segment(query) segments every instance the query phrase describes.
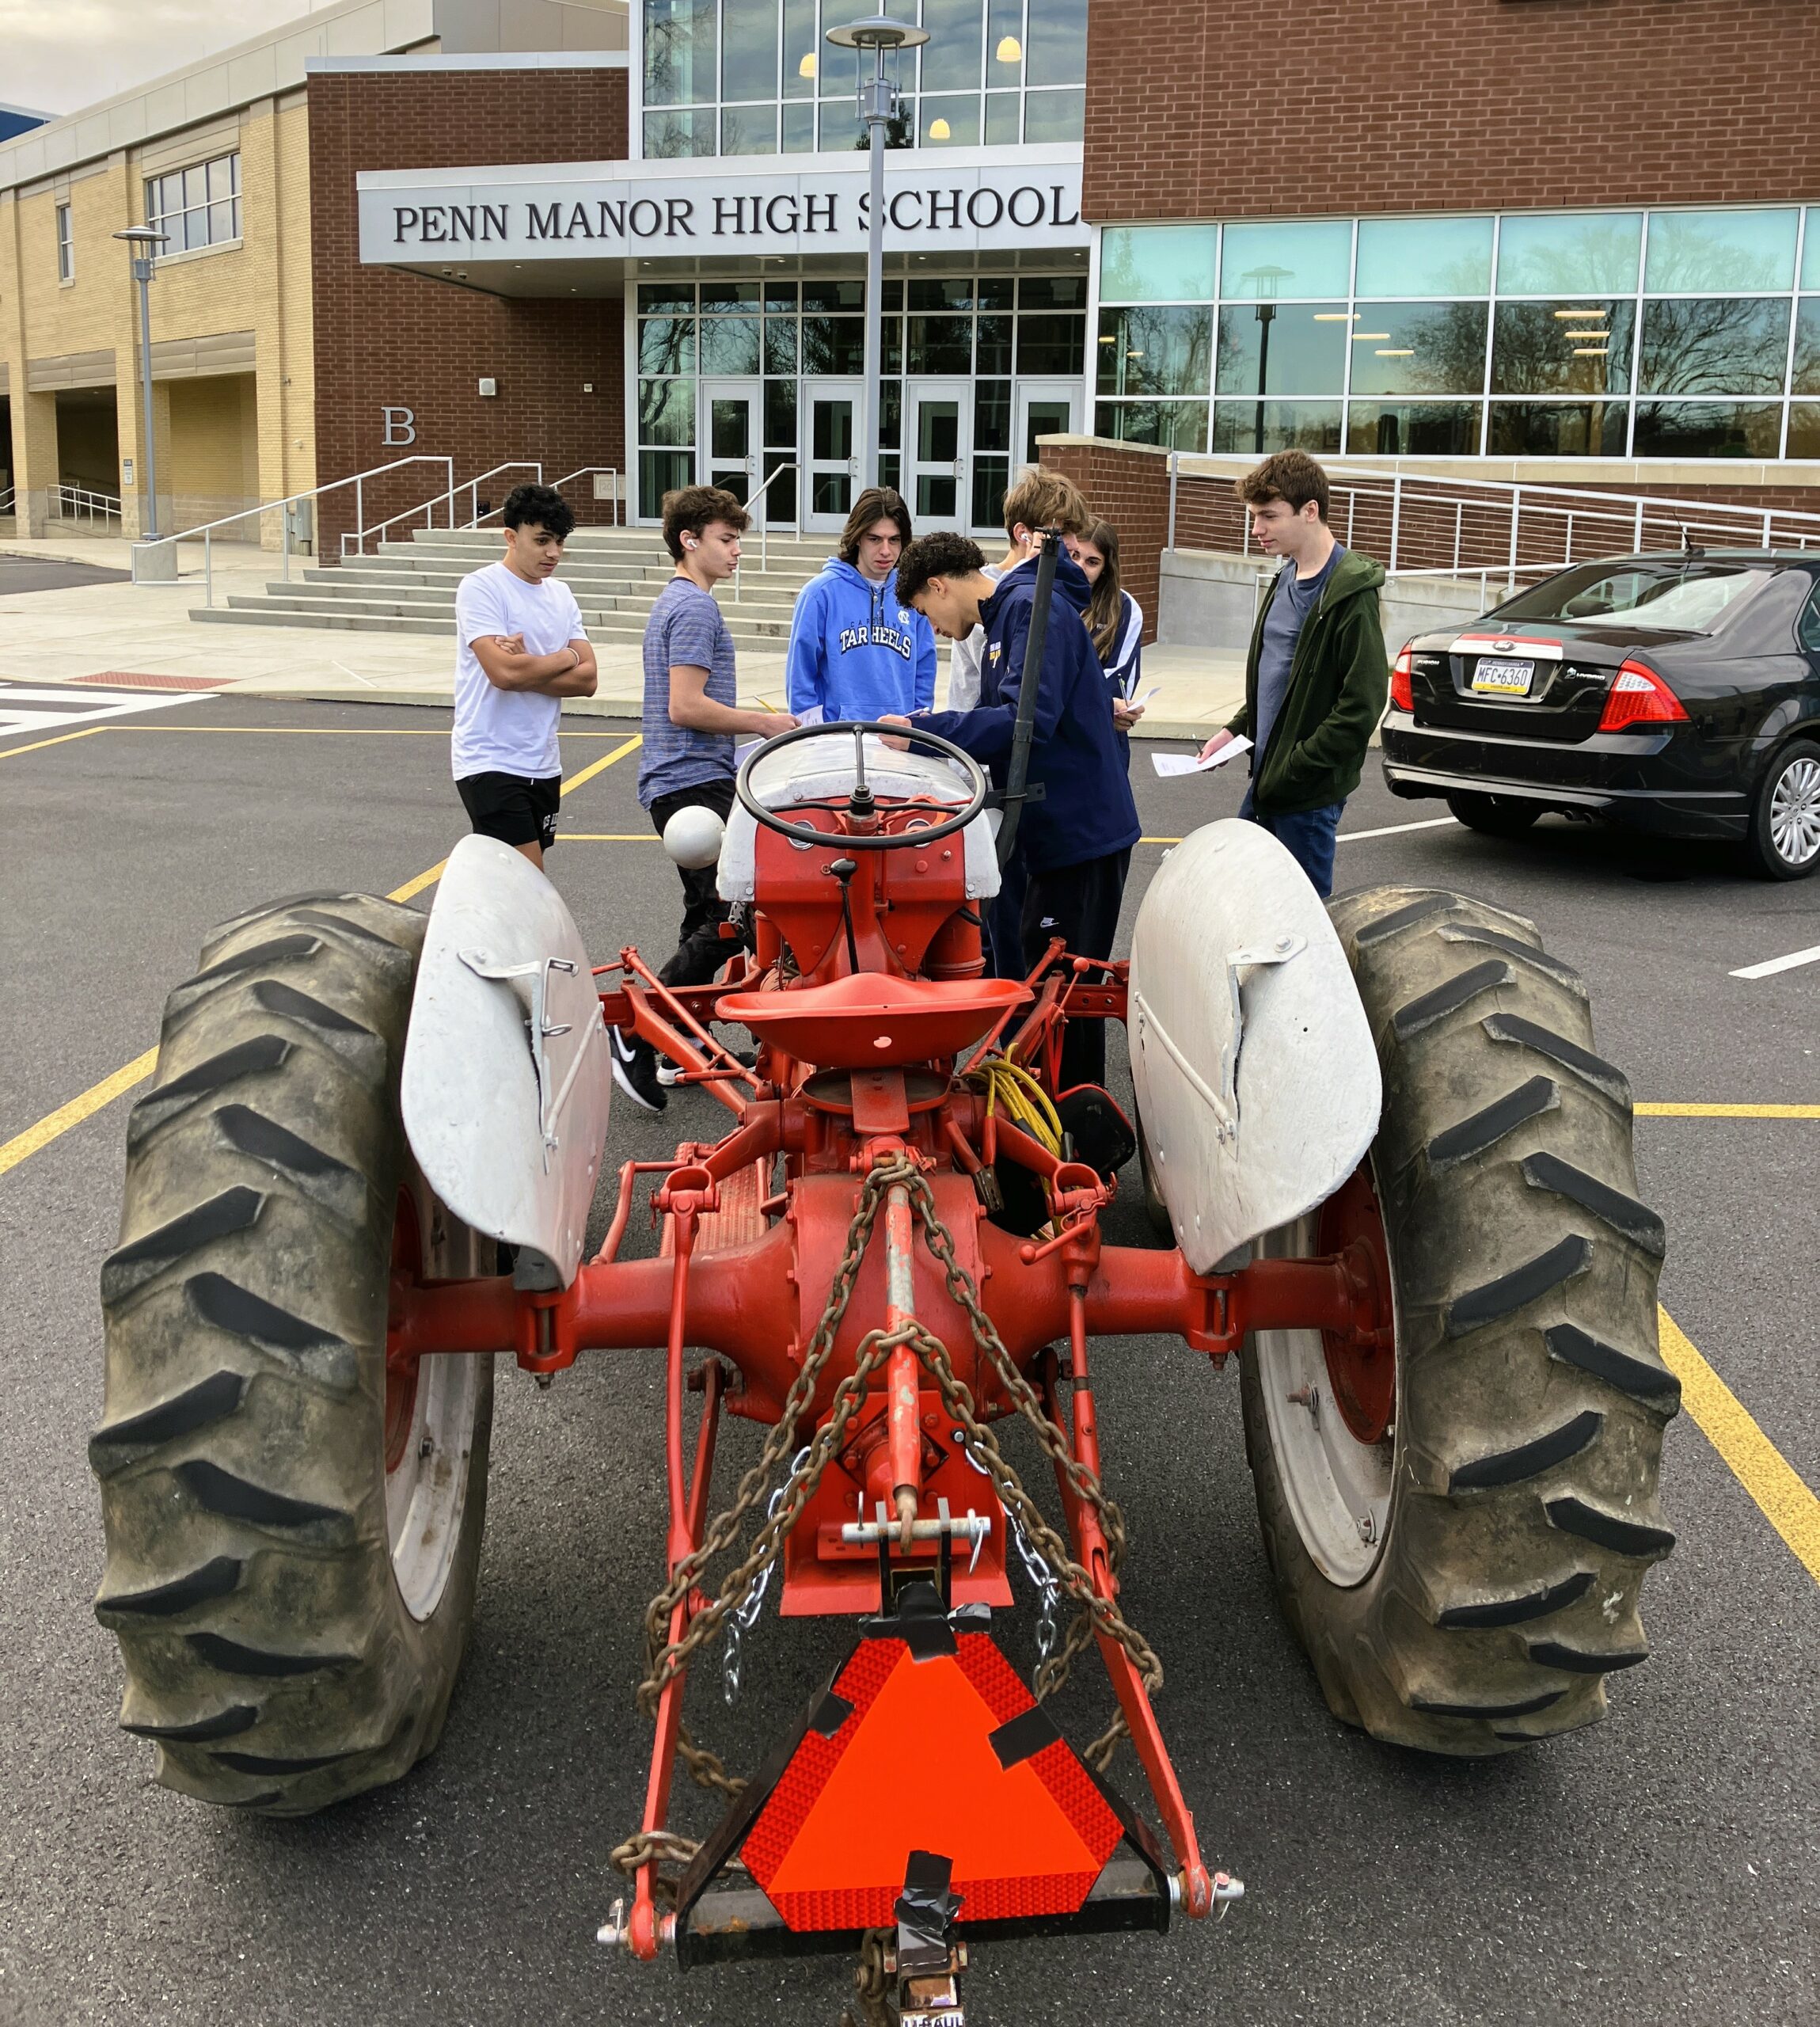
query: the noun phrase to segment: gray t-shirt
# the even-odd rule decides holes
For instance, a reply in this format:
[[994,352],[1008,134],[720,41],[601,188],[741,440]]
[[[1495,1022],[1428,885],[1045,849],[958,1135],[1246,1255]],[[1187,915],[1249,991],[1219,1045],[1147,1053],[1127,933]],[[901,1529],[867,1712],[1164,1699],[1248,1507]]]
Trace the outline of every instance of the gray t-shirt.
[[1294,563],[1286,563],[1279,573],[1267,613],[1260,648],[1253,761],[1254,774],[1262,760],[1286,693],[1295,651],[1304,622],[1319,600],[1345,550],[1337,542],[1326,564],[1313,577],[1298,580]]
[[678,726],[670,720],[670,669],[675,665],[701,667],[709,671],[706,695],[731,709],[736,705],[735,647],[720,610],[712,596],[680,574],[671,580],[652,604],[643,641],[643,741],[638,780],[638,799],[647,809],[659,798],[697,784],[734,776],[734,736]]

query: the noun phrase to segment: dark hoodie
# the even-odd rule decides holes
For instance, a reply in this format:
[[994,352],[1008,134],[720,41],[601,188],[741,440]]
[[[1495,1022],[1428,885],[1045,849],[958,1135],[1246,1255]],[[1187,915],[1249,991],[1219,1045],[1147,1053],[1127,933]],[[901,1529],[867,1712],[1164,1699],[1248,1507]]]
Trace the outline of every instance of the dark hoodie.
[[[1136,843],[1141,830],[1126,768],[1121,763],[1107,687],[1092,639],[1081,618],[1091,595],[1088,580],[1065,553],[1058,560],[1043,652],[1030,752],[1029,782],[1043,785],[1043,797],[1024,804],[1018,846],[1031,870],[1039,873],[1096,859]],[[995,787],[1002,791],[1012,747],[1039,561],[1033,558],[1007,573],[979,609],[985,635],[979,706],[969,711],[930,713],[917,722],[960,746],[989,768]]]

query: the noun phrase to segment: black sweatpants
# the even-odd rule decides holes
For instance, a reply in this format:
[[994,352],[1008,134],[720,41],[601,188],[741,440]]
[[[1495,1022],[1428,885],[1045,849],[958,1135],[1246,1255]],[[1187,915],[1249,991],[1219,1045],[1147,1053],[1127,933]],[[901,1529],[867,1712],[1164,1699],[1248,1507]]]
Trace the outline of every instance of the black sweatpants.
[[[1069,955],[1107,959],[1112,951],[1130,858],[1130,847],[1072,865],[1030,873],[1022,918],[1023,950],[1026,973],[1039,961],[1049,941],[1060,934]],[[1083,1082],[1104,1086],[1105,1066],[1104,1022],[1096,1021],[1070,1021],[1063,1039],[1059,1081],[1062,1091]]]
[[[712,864],[699,869],[678,869],[684,893],[684,908],[677,950],[657,973],[662,983],[682,987],[710,983],[736,947],[719,935],[720,925],[728,918],[728,909],[716,892],[716,867]],[[735,798],[735,780],[730,775],[693,785],[655,799],[649,807],[649,816],[660,838],[671,817],[682,808],[697,806],[711,808],[725,822]]]

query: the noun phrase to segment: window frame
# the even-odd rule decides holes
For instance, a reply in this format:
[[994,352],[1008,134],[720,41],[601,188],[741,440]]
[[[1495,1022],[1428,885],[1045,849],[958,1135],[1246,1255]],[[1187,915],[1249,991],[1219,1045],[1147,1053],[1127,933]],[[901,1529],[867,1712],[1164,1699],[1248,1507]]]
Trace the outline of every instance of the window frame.
[[55,215],[59,282],[60,286],[72,284],[75,277],[74,242],[72,199],[62,199],[55,203]]
[[[241,150],[238,146],[142,177],[141,187],[146,226],[172,234],[163,248],[152,249],[154,261],[168,261],[184,255],[211,252],[244,244],[244,196]],[[213,171],[226,164],[228,189],[224,196],[212,194]],[[230,230],[218,237],[214,230],[215,212],[226,209]],[[186,180],[193,174],[200,177],[199,201],[189,202]],[[188,220],[200,218],[203,237],[192,244]],[[183,200],[174,209],[168,207],[169,186],[174,182]],[[178,230],[170,232],[174,220]]]

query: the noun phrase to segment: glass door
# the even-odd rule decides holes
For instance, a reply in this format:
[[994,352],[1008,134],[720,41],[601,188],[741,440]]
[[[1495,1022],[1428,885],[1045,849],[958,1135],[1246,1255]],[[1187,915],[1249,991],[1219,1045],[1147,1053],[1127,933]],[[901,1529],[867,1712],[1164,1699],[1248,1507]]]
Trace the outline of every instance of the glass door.
[[967,482],[972,388],[969,381],[912,378],[906,381],[903,400],[903,489],[918,534],[939,529],[963,531],[971,519]]
[[744,504],[760,481],[759,461],[762,431],[762,383],[758,380],[704,378],[701,382],[701,416],[699,435],[701,482],[726,489]]
[[860,489],[861,459],[858,433],[863,392],[861,382],[817,378],[801,382],[801,400],[807,410],[803,432],[806,454],[805,528],[817,532],[837,532],[842,527]]
[[1032,380],[1016,383],[1016,420],[1014,461],[1018,466],[1039,462],[1038,439],[1044,435],[1072,434],[1078,430],[1081,390],[1079,381],[1047,382]]

